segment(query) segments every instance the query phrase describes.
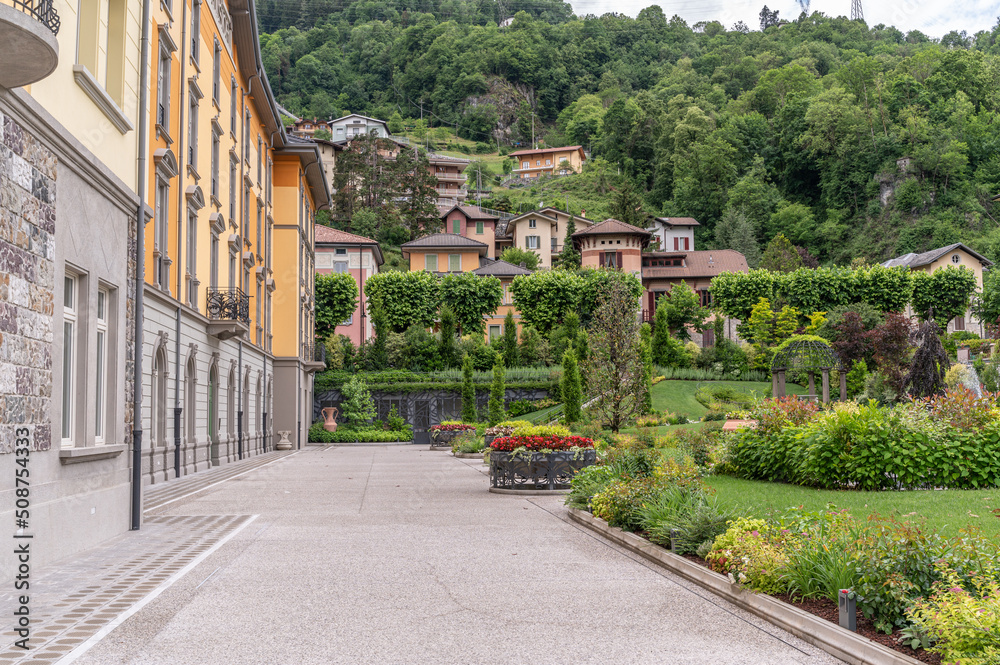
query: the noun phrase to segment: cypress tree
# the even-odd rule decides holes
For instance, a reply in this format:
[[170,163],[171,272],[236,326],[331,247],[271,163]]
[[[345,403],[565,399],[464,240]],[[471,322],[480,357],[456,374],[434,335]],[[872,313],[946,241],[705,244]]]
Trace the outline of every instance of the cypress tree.
[[505,373],[503,363],[498,361],[493,368],[493,379],[490,389],[490,395],[488,405],[488,419],[491,426],[495,425],[503,421],[506,417],[504,401],[505,393]]
[[640,330],[640,336],[641,352],[643,367],[643,384],[642,405],[641,414],[649,414],[652,410],[652,405],[651,394],[653,370],[652,349],[652,334],[651,329],[648,323],[644,323]]
[[462,390],[462,421],[470,423],[476,422],[477,418],[476,401],[476,394],[473,382],[473,365],[471,356],[467,354],[464,356],[462,364],[463,375]]
[[572,349],[568,349],[564,354],[562,363],[563,369],[563,374],[561,382],[561,389],[564,405],[564,420],[569,424],[580,421],[581,415],[581,404],[582,394],[580,377],[576,355]]
[[442,307],[440,315],[440,331],[439,354],[445,368],[451,368],[455,366],[456,362],[455,333],[455,314],[451,308],[446,305]]
[[517,329],[513,313],[513,311],[508,311],[504,321],[504,329],[501,346],[504,362],[507,367],[513,367],[517,365],[518,361]]

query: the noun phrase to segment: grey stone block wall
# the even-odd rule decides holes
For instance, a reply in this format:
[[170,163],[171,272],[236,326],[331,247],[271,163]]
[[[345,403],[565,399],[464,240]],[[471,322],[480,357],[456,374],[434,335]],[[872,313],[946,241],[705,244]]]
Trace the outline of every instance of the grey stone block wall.
[[52,371],[55,205],[58,162],[56,156],[21,127],[14,118],[0,112],[0,453],[12,453],[16,428],[30,427],[33,450],[47,450],[51,447],[52,435],[49,415],[52,395]]

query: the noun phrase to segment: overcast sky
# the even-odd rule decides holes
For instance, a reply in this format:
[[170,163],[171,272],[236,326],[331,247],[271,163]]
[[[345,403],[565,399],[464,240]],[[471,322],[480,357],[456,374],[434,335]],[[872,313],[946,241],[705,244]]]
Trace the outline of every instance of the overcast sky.
[[[893,2],[885,0],[863,0],[865,20],[870,26],[882,23],[895,26],[904,32],[917,29],[932,37],[939,37],[952,30],[966,30],[970,35],[980,30],[988,30],[996,24],[1000,8],[995,0],[897,0]],[[753,30],[759,27],[758,13],[766,3],[771,9],[778,9],[782,18],[790,19],[799,15],[801,6],[794,0],[666,0],[659,2],[648,0],[568,0],[578,15],[618,12],[633,16],[646,6],[658,4],[668,17],[678,14],[691,25],[700,21],[719,20],[728,28],[741,19]],[[831,16],[850,16],[851,0],[812,0],[809,11],[819,11]]]

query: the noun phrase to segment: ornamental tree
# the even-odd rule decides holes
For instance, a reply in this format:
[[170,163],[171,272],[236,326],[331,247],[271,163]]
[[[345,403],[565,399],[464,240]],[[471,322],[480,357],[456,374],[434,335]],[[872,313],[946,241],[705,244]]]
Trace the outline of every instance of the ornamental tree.
[[761,267],[768,270],[786,273],[802,268],[802,261],[796,249],[784,234],[778,233],[768,245],[761,260]]
[[567,349],[563,356],[563,375],[561,381],[561,390],[564,407],[564,417],[567,424],[571,424],[579,421],[581,417],[581,380],[576,355],[573,349]]
[[536,252],[515,247],[509,247],[504,249],[499,258],[514,265],[520,265],[523,263],[525,268],[532,271],[537,270],[540,262],[540,257]]
[[570,216],[567,225],[566,233],[562,249],[558,255],[558,264],[561,269],[574,270],[580,268],[582,258],[580,252],[575,249],[572,236],[576,231],[575,216]]
[[590,329],[589,345],[590,353],[586,364],[588,389],[597,399],[593,408],[613,431],[617,433],[623,425],[640,413],[643,405],[644,377],[637,311],[637,300],[623,281],[614,280],[604,284]]
[[776,294],[779,274],[766,270],[752,270],[747,273],[727,272],[719,275],[712,279],[711,290],[715,307],[727,317],[746,322],[749,318],[754,307],[763,298],[773,300]]
[[440,302],[440,286],[437,277],[428,272],[420,271],[403,272],[399,271],[386,271],[370,276],[365,283],[365,290],[371,306],[377,302],[384,310],[387,321],[391,329],[396,332],[403,332],[413,324],[426,329],[435,323]]
[[[374,330],[374,337],[366,355],[366,362],[368,369],[375,371],[386,369],[389,364],[389,359],[387,345],[389,337],[392,333],[383,307],[377,302],[369,301],[369,309]],[[345,356],[345,366],[348,360]]]
[[506,419],[505,407],[504,403],[505,395],[505,373],[502,361],[498,360],[493,369],[493,379],[490,386],[490,391],[488,405],[488,422],[492,426]]
[[690,340],[689,327],[697,331],[703,330],[708,311],[701,306],[699,297],[686,282],[681,282],[673,286],[668,298],[660,298],[657,309],[664,307],[667,325],[676,335],[680,340]]
[[515,277],[510,287],[515,306],[521,312],[522,322],[546,335],[560,322],[567,311],[577,310],[585,284],[582,277],[569,271],[553,270]]
[[481,276],[471,273],[448,274],[440,279],[440,301],[446,303],[455,313],[461,334],[484,332],[484,316],[494,313],[503,301],[503,289],[500,280],[493,276]]
[[913,292],[912,301],[913,309],[923,321],[931,315],[941,329],[946,329],[948,324],[953,318],[963,315],[969,308],[970,300],[978,285],[975,274],[963,266],[948,266],[932,273],[920,272],[913,273]]
[[348,427],[352,429],[360,429],[369,424],[374,418],[376,414],[374,401],[366,383],[363,379],[356,375],[341,388],[341,395],[340,412]]
[[501,351],[506,367],[513,367],[517,365],[518,361],[517,328],[512,309],[506,315],[504,321],[504,328],[501,343]]
[[349,273],[341,273],[321,274],[317,273],[315,279],[315,330],[317,338],[323,339],[334,333],[336,327],[342,324],[353,314],[357,307],[358,299],[358,287],[355,278]]
[[940,340],[938,326],[932,319],[922,323],[916,335],[921,342],[914,355],[910,369],[903,382],[904,388],[912,397],[928,397],[944,393],[945,387],[945,374],[950,365],[949,357]]
[[610,282],[620,282],[627,293],[636,300],[638,309],[638,301],[644,291],[641,280],[633,274],[614,269],[589,267],[578,272],[584,283],[577,310],[582,324],[589,325],[590,319],[597,307],[599,296]]

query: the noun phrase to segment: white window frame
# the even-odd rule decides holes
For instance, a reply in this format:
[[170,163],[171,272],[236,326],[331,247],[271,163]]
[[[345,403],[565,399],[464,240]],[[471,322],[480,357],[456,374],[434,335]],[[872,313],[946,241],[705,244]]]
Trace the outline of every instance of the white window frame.
[[107,288],[99,287],[97,295],[95,349],[95,411],[94,440],[96,445],[101,445],[105,443],[106,437],[108,398],[108,390],[107,381],[110,374],[107,370],[109,345],[108,315],[111,304],[111,297],[110,292]]
[[537,220],[535,219],[529,219],[528,229],[536,229],[537,227]]
[[78,275],[67,271],[64,277],[63,312],[62,400],[61,446],[65,448],[74,447],[77,409],[75,403],[77,392],[75,388],[79,350],[79,313],[80,280]]
[[193,61],[196,65],[199,61],[200,49],[200,18],[201,0],[192,0],[192,6],[191,29],[191,50],[190,54]]
[[540,248],[540,236],[526,236],[526,248],[530,250],[532,249],[536,250]]
[[349,272],[349,265],[347,261],[335,261],[333,264],[334,269],[334,273],[338,274],[347,273]]

